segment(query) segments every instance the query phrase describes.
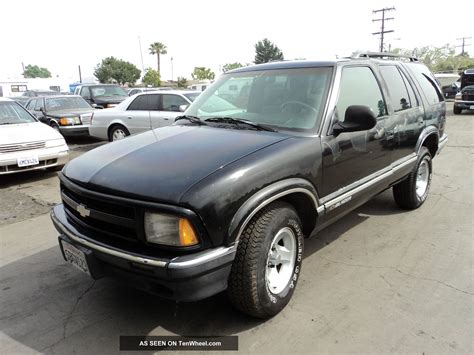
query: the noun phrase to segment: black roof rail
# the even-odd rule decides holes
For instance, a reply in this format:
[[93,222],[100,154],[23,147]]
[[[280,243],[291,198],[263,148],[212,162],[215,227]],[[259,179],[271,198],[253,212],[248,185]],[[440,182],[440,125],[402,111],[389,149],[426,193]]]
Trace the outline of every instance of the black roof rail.
[[418,62],[419,60],[417,57],[413,56],[408,56],[394,53],[384,52],[361,52],[363,53],[358,53],[356,57],[351,57],[354,58],[365,58],[394,59],[407,59],[411,62]]

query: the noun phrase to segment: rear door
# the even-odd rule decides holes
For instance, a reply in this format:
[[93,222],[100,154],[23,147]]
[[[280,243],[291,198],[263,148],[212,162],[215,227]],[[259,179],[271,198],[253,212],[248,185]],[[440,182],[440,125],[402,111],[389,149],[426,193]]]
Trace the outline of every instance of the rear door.
[[141,133],[145,131],[150,130],[150,115],[149,111],[150,107],[150,100],[149,95],[144,94],[136,96],[134,100],[130,104],[125,112],[124,123],[131,134]]
[[404,159],[410,156],[414,151],[419,135],[425,126],[424,111],[419,95],[415,91],[412,83],[403,72],[400,67],[394,64],[388,64],[386,65],[380,65],[380,72],[386,84],[388,93],[390,100],[389,110],[393,118],[387,126],[387,145],[393,148],[393,161],[396,162]]
[[161,105],[160,109],[152,118],[152,127],[156,128],[169,125],[173,123],[176,117],[182,114],[180,110],[180,105],[189,105],[188,101],[179,95],[173,94],[164,93],[160,94],[161,98]]

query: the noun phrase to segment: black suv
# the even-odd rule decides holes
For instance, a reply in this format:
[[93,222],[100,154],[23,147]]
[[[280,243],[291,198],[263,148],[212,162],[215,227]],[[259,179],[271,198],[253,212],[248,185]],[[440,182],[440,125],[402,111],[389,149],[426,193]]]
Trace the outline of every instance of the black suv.
[[267,318],[279,312],[290,301],[301,272],[304,240],[384,190],[392,187],[396,204],[405,209],[417,209],[427,198],[432,176],[432,159],[448,141],[445,132],[446,109],[443,96],[431,72],[414,58],[382,58],[388,54],[366,54],[366,57],[329,61],[304,61],[276,62],[229,71],[198,97],[185,113],[173,125],[128,138],[93,150],[70,162],[59,175],[62,200],[51,212],[53,222],[60,234],[59,241],[64,258],[94,278],[114,276],[163,297],[184,301],[199,300],[227,289],[231,302],[240,310],[256,317]]
[[76,87],[74,91],[74,94],[82,96],[87,102],[95,108],[111,108],[116,106],[127,98],[128,94],[126,90],[119,86],[114,84],[83,84]]

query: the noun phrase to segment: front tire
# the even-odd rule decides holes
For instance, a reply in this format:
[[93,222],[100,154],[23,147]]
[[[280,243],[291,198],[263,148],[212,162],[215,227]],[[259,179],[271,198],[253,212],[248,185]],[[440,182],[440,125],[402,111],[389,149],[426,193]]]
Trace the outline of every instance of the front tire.
[[264,208],[255,215],[244,230],[239,240],[236,255],[229,278],[228,287],[228,293],[230,301],[236,308],[245,313],[258,318],[269,318],[280,312],[287,304],[292,296],[301,272],[304,238],[299,217],[294,209],[290,204],[283,202],[274,202]]
[[462,113],[462,109],[456,106],[454,106],[453,109],[453,113],[456,114],[460,114]]
[[432,158],[428,149],[425,146],[421,147],[418,161],[415,167],[405,180],[393,186],[393,195],[396,203],[403,209],[415,209],[421,206],[425,201],[428,195],[432,177]]

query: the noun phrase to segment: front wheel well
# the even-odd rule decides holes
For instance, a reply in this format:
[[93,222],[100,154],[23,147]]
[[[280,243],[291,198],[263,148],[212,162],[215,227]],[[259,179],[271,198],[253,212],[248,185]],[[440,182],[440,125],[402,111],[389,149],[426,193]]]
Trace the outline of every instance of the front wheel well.
[[304,235],[308,237],[314,229],[316,224],[317,214],[316,206],[314,205],[313,201],[306,193],[296,192],[291,194],[283,196],[278,200],[287,202],[292,205],[295,209],[301,221]]

